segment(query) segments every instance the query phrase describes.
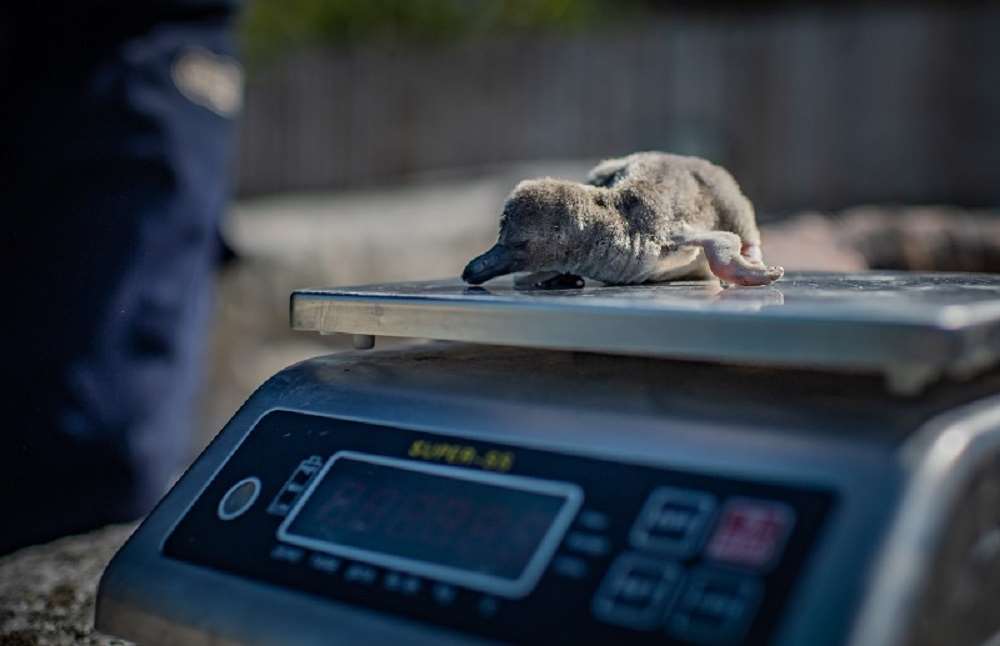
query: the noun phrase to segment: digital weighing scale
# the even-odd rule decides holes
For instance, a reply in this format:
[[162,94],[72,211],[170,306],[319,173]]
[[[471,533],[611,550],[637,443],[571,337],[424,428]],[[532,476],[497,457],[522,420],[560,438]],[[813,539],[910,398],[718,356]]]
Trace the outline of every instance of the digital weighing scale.
[[770,288],[721,290],[715,282],[532,292],[502,281],[474,289],[453,280],[295,292],[290,316],[295,329],[353,334],[362,348],[381,335],[437,339],[313,358],[279,372],[256,391],[112,560],[99,586],[97,629],[145,644],[402,644],[553,643],[974,644],[986,641],[1000,629],[1000,421],[1000,276],[883,273],[790,275]]

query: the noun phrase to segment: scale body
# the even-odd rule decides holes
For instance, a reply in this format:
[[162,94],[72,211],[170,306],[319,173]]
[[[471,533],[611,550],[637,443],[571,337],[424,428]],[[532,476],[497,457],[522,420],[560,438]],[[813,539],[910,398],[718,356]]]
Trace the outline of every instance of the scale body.
[[292,325],[303,330],[444,339],[312,358],[276,374],[254,393],[113,559],[100,583],[96,628],[144,644],[600,643],[981,644],[1000,628],[1000,375],[992,369],[1000,346],[1000,277],[879,273],[855,275],[793,274],[770,289],[724,291],[706,283],[525,293],[506,286],[469,290],[454,281],[297,292],[292,299]]

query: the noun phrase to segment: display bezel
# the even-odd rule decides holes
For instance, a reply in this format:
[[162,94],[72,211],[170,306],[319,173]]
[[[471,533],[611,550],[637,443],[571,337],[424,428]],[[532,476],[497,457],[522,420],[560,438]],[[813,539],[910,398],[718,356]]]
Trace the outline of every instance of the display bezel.
[[[278,528],[276,537],[283,542],[332,555],[355,560],[509,598],[519,598],[527,595],[533,589],[583,502],[583,490],[577,485],[569,482],[553,481],[515,475],[476,471],[466,468],[424,463],[343,449],[331,456]],[[515,579],[475,572],[449,566],[331,542],[304,535],[291,533],[289,529],[336,461],[341,459],[348,459],[454,479],[563,498],[563,503],[535,551],[528,560],[519,577]]]

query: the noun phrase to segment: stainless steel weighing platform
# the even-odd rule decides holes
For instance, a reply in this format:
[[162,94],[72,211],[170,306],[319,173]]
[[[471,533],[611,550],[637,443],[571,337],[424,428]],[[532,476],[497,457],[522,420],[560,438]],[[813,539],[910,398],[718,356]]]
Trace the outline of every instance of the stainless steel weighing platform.
[[770,288],[722,289],[712,282],[538,292],[500,281],[476,289],[451,281],[296,291],[290,315],[295,329],[352,334],[362,349],[382,335],[435,339],[313,358],[277,373],[255,392],[115,557],[100,583],[97,629],[148,644],[490,643],[577,643],[984,644],[1000,631],[1000,280],[995,275],[873,273],[790,275]]

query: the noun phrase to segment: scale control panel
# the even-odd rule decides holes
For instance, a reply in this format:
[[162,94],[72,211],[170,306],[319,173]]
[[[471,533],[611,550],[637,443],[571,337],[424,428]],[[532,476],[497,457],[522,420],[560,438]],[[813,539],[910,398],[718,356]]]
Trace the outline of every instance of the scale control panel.
[[173,529],[162,546],[165,556],[262,582],[496,639],[523,642],[608,642],[701,644],[766,643],[835,502],[833,492],[689,472],[284,411],[274,411],[262,417]]

